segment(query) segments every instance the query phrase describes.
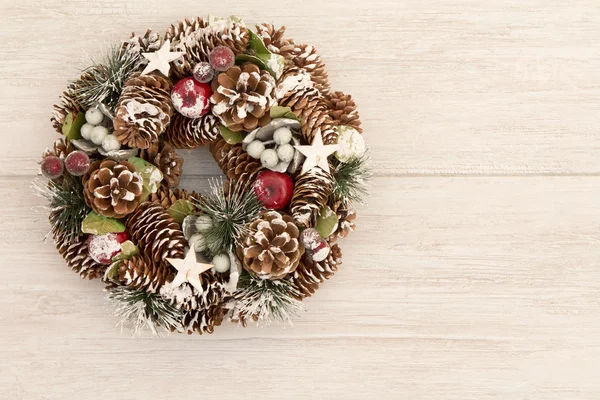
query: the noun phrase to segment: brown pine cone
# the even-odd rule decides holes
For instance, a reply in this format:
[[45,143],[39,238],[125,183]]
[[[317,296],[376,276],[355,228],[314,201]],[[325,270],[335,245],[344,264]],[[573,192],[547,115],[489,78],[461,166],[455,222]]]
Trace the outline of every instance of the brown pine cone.
[[179,113],[175,113],[163,136],[165,141],[170,143],[177,148],[191,149],[212,143],[220,137],[219,120],[211,113],[206,114],[200,118],[191,119],[185,117]]
[[351,126],[359,132],[362,133],[361,123],[357,109],[356,104],[350,95],[347,95],[339,91],[335,92],[325,96],[325,101],[328,107],[328,114],[333,120],[336,125],[342,125]]
[[[203,290],[201,294],[195,288],[188,284],[182,286],[174,289],[167,284],[161,288],[160,293],[164,299],[183,311],[182,325],[180,331],[190,334],[195,333],[201,334],[206,333],[210,334],[214,332],[214,327],[221,324],[227,311],[224,306],[228,294],[225,288],[226,280],[224,274],[215,274],[208,272],[200,275],[200,279]],[[186,290],[189,296],[181,296]]]
[[279,279],[295,270],[305,249],[299,244],[299,230],[289,215],[283,215],[275,211],[266,211],[260,218],[252,222],[249,227],[250,232],[237,247],[237,255],[242,261],[245,269],[263,279]]
[[289,92],[279,101],[279,105],[291,107],[292,111],[303,120],[303,123],[301,131],[305,144],[311,144],[318,131],[320,130],[324,144],[330,144],[337,143],[338,132],[335,129],[333,121],[328,113],[328,108],[322,96],[316,88],[308,88]]
[[230,145],[222,138],[211,144],[210,149],[216,162],[228,179],[246,183],[246,187],[251,187],[258,175],[264,169],[259,161],[249,156],[247,152],[243,150],[241,144]]
[[45,150],[41,158],[45,158],[49,156],[55,156],[64,159],[71,152],[75,150],[74,146],[70,142],[66,144],[64,138],[58,138],[54,143],[52,147]]
[[96,262],[90,256],[88,252],[87,237],[85,236],[79,237],[71,240],[68,235],[62,234],[57,234],[54,238],[57,249],[66,262],[69,267],[83,278],[92,279],[104,277],[103,276],[106,270],[107,266]]
[[311,80],[315,83],[315,86],[321,93],[326,94],[330,92],[330,85],[328,79],[328,75],[326,71],[325,65],[313,46],[305,44],[300,44],[295,47],[294,52],[293,63],[296,67],[306,69],[311,76]]
[[165,263],[167,258],[184,258],[184,252],[187,242],[179,225],[167,211],[159,204],[146,201],[139,206],[135,212],[126,220],[126,225],[132,241],[138,246],[142,255],[149,258],[150,261],[156,264]]
[[141,150],[139,157],[155,165],[163,174],[163,179],[162,183],[169,187],[174,187],[178,186],[182,170],[184,159],[177,157],[177,153],[172,145],[164,141],[160,140],[152,144],[150,148]]
[[121,218],[134,211],[140,203],[142,199],[143,179],[132,164],[126,161],[117,162],[109,159],[101,161],[96,161],[91,164],[89,170],[83,177],[82,181],[84,188],[84,192],[86,203],[95,211],[106,217]]
[[121,143],[130,147],[143,149],[148,148],[154,143],[158,141],[158,137],[164,132],[169,123],[174,111],[170,95],[172,83],[169,79],[157,73],[153,73],[146,75],[135,73],[126,81],[117,106],[114,122],[114,134]]
[[342,262],[342,255],[340,247],[336,244],[332,244],[330,252],[327,258],[320,262],[314,262],[305,254],[295,271],[287,277],[300,294],[298,300],[309,297],[315,293],[321,283],[328,279],[337,271]]
[[180,78],[191,76],[193,72],[193,67],[198,63],[204,61],[208,62],[210,53],[215,48],[219,46],[225,46],[231,49],[235,55],[244,53],[249,43],[249,35],[247,29],[240,23],[231,21],[227,22],[210,24],[201,18],[196,18],[192,20],[181,21],[169,28],[165,38],[171,40],[173,47],[173,51],[182,51],[186,54],[174,61],[173,60],[171,74],[176,77]]
[[154,263],[141,256],[135,256],[130,259],[122,260],[118,267],[118,278],[120,282],[127,286],[133,287],[137,289],[144,290],[150,293],[156,293],[166,281],[170,281],[175,277],[174,269],[168,265],[163,263]]
[[270,120],[269,110],[276,103],[275,94],[275,79],[265,70],[261,71],[259,67],[254,64],[247,62],[239,66],[234,66],[225,72],[219,74],[218,78],[213,81],[213,94],[210,101],[214,104],[212,110],[213,114],[217,116],[223,124],[233,131],[249,131],[267,124]]
[[201,197],[198,193],[194,192],[189,193],[183,189],[172,189],[161,187],[157,192],[152,194],[148,197],[148,201],[159,204],[167,211],[177,200],[185,200],[192,201],[197,200]]
[[336,230],[329,236],[328,240],[331,242],[335,242],[339,239],[344,238],[350,233],[354,231],[356,227],[355,221],[357,216],[356,210],[348,208],[340,204],[339,204],[332,209],[337,213],[338,219],[338,225]]
[[275,54],[279,54],[285,58],[287,62],[292,61],[295,55],[294,51],[296,47],[293,40],[289,38],[284,38],[286,27],[282,25],[279,29],[275,29],[274,25],[267,23],[264,23],[256,25],[256,32],[259,37],[261,37],[268,50]]
[[[76,112],[85,110],[84,105],[79,103],[74,94],[78,87],[73,83],[71,83],[59,98],[59,102],[54,105],[51,120],[53,126],[57,132],[62,133],[62,129],[67,115],[71,112]],[[93,80],[90,72],[84,72],[80,78],[80,81],[88,81]]]
[[155,32],[150,29],[147,29],[143,36],[137,35],[133,32],[131,35],[129,40],[123,43],[123,46],[131,51],[142,52],[154,52],[160,49],[161,43],[159,32]]
[[320,168],[316,167],[297,177],[295,183],[294,189],[290,205],[290,210],[292,215],[299,226],[306,228],[313,227],[320,209],[327,204],[327,201],[333,190],[333,179],[331,173],[326,172]]

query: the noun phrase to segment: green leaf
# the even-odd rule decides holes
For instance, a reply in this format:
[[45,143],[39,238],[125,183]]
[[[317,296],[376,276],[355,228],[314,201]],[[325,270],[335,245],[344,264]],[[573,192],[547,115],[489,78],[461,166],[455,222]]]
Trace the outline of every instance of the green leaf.
[[132,242],[128,240],[122,243],[121,244],[121,252],[115,256],[114,256],[110,265],[107,269],[104,275],[104,281],[111,280],[116,277],[118,273],[118,269],[121,263],[121,261],[129,259],[140,254],[138,247]]
[[298,121],[301,122],[300,118],[298,117],[292,112],[290,107],[275,106],[270,108],[270,115],[271,119],[284,118],[293,119]]
[[194,210],[194,208],[191,202],[183,199],[179,199],[167,210],[172,217],[181,225],[185,217],[192,214]]
[[82,222],[82,232],[88,234],[100,235],[104,235],[110,233],[117,233],[125,231],[125,225],[116,219],[105,217],[101,215],[94,211],[91,211]]
[[285,61],[284,57],[276,54],[266,53],[261,53],[256,55],[264,64],[266,69],[275,79],[279,79],[283,73],[284,65]]
[[220,125],[219,127],[221,135],[228,144],[234,144],[241,143],[244,137],[244,135],[242,131],[236,132],[231,130],[223,125]]
[[62,132],[65,137],[69,140],[74,140],[82,138],[80,132],[82,126],[86,123],[85,114],[84,112],[77,112],[76,115],[71,112],[66,115],[65,121],[62,128]]
[[256,52],[258,54],[270,54],[272,53],[268,50],[261,37],[260,37],[256,34],[250,30],[248,30],[249,34],[249,40],[250,48]]
[[326,238],[330,236],[337,228],[338,222],[338,216],[329,206],[325,206],[320,209],[319,214],[316,221],[315,228],[320,234],[322,238]]
[[257,65],[258,67],[262,69],[266,69],[267,67],[263,60],[255,56],[248,54],[240,54],[235,57],[235,61],[236,65],[239,65],[245,62],[250,62]]
[[163,178],[162,172],[154,165],[138,157],[132,157],[127,160],[136,167],[136,171],[143,177],[143,185],[142,198],[145,199],[152,193],[156,193],[158,191],[159,185]]

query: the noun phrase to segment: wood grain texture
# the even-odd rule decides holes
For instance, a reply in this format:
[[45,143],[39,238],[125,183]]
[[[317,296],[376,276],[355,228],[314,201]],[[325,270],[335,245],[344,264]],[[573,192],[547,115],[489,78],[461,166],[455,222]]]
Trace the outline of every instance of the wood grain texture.
[[[0,250],[3,275],[0,285],[2,339],[0,343],[0,397],[10,399],[138,399],[142,398],[313,399],[600,399],[598,367],[600,360],[600,156],[600,8],[595,0],[564,1],[386,0],[279,1],[243,0],[202,4],[191,0],[168,5],[157,0],[44,1],[6,0],[0,4],[0,99],[3,161],[0,165]],[[217,15],[241,14],[250,22],[268,21],[287,25],[290,36],[316,46],[327,63],[334,88],[353,94],[359,105],[374,164],[369,204],[359,210],[359,230],[342,242],[344,266],[306,305],[308,310],[292,327],[240,328],[227,323],[209,337],[172,335],[160,340],[149,337],[135,340],[117,329],[98,282],[82,281],[67,269],[51,244],[40,244],[48,228],[40,199],[31,195],[30,184],[37,172],[40,152],[56,138],[49,123],[51,107],[68,80],[74,78],[88,55],[98,54],[102,46],[148,27],[161,30],[182,17],[209,13]],[[218,170],[205,149],[183,152],[186,159],[183,187],[201,189]]]

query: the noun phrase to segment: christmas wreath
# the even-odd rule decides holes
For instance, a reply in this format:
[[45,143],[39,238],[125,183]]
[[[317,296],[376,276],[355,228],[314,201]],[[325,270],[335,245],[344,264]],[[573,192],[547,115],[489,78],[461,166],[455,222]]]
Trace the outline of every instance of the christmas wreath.
[[[314,48],[285,37],[285,30],[263,22],[251,31],[241,19],[208,17],[177,22],[162,35],[149,30],[113,47],[66,88],[54,110],[51,122],[62,137],[43,153],[40,172],[49,180],[36,184],[39,191],[47,199],[52,239],[68,266],[85,278],[101,279],[122,323],[133,322],[136,333],[146,327],[155,333],[162,331],[209,333],[226,318],[244,326],[251,321],[287,321],[302,308],[302,300],[310,295],[341,266],[341,252],[338,241],[354,229],[356,215],[353,206],[364,197],[367,172],[364,140],[355,103],[349,95],[331,90],[324,64]],[[184,160],[177,155],[176,148],[191,149],[207,145],[227,179],[210,181],[209,190],[202,194],[178,188]]]

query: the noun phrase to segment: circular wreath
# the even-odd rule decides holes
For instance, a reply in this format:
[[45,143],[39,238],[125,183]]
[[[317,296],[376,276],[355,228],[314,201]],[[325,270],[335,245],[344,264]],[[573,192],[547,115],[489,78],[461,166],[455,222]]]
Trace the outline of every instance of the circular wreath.
[[[355,103],[349,95],[331,90],[323,62],[313,47],[285,37],[285,30],[263,22],[252,32],[240,18],[210,18],[179,21],[161,35],[150,30],[112,47],[104,59],[84,70],[80,78],[70,84],[55,107],[51,121],[62,137],[42,155],[41,172],[49,181],[37,186],[49,202],[51,234],[66,263],[83,278],[101,278],[106,284],[107,297],[113,302],[122,322],[134,322],[135,333],[148,326],[154,333],[162,331],[209,333],[226,318],[245,326],[249,321],[287,321],[301,309],[301,300],[315,293],[320,284],[334,273],[342,263],[338,240],[354,230],[356,214],[352,205],[361,201],[365,193],[365,146]],[[178,188],[184,160],[177,155],[176,148],[191,149],[207,145],[227,180],[212,180],[208,192],[201,194]]]

